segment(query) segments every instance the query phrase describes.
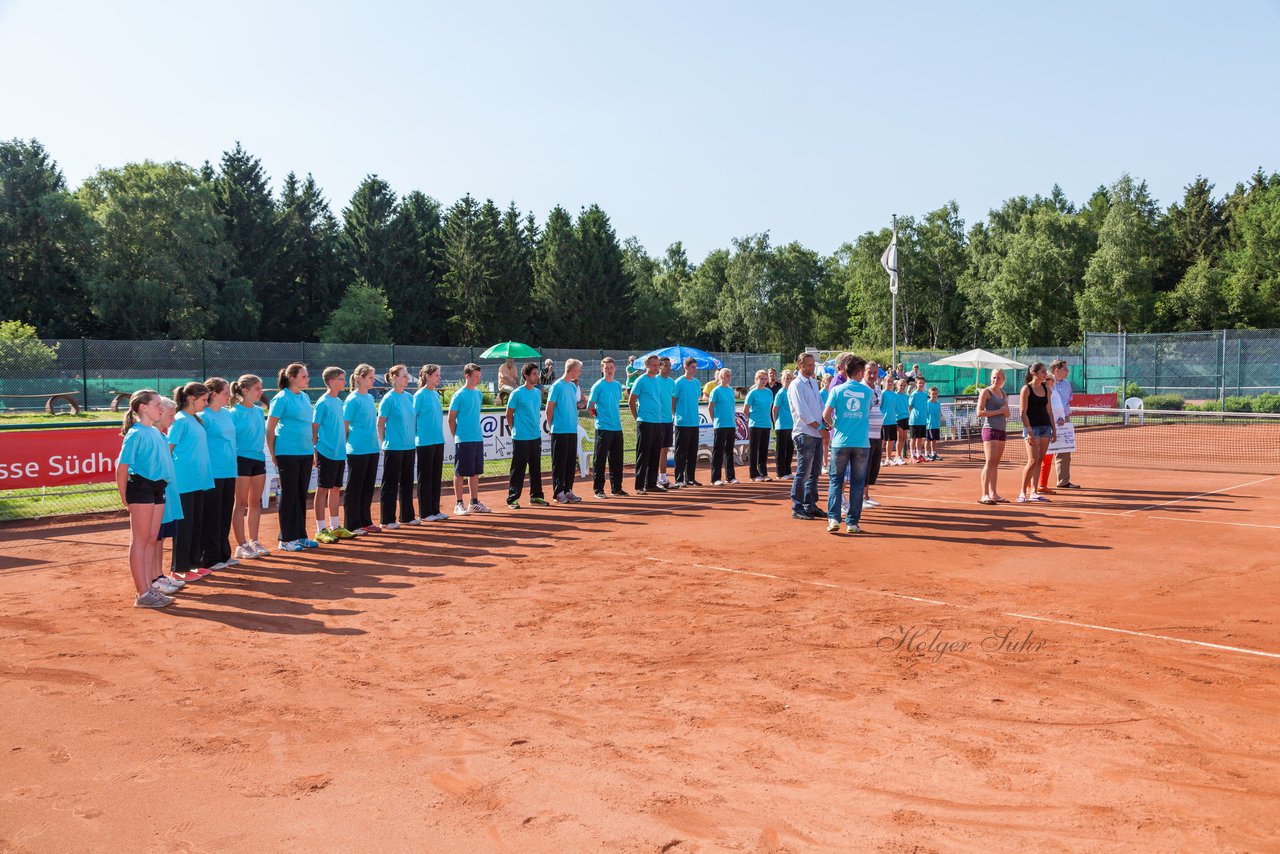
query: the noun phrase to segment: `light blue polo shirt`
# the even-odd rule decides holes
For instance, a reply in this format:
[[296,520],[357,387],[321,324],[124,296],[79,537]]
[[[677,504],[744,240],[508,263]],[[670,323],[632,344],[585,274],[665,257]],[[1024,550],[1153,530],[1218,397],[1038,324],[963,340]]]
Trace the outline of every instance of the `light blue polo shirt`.
[[910,412],[909,417],[909,424],[916,426],[924,426],[927,421],[928,391],[912,391],[908,399]]
[[346,443],[346,450],[349,455],[379,454],[380,448],[376,430],[377,408],[371,394],[352,391],[346,397],[343,408],[344,420],[350,425]]
[[780,431],[790,431],[794,429],[794,423],[789,400],[788,389],[785,387],[777,391],[774,401],[778,411],[774,429]]
[[275,428],[275,453],[279,456],[312,456],[314,449],[312,438],[312,402],[305,392],[292,392],[283,388],[273,398],[270,404],[268,415],[279,420]]
[[771,412],[774,396],[773,390],[766,388],[752,388],[747,394],[744,401],[745,405],[750,407],[749,422],[749,427],[768,429],[772,426],[772,416]]
[[383,431],[382,451],[402,451],[413,450],[415,446],[415,418],[412,397],[406,392],[396,392],[392,391],[385,394],[379,405],[378,416],[386,419]]
[[513,426],[513,439],[517,441],[541,440],[540,420],[541,408],[541,391],[539,387],[529,388],[523,385],[513,391],[508,399],[507,410],[514,413]]
[[631,394],[637,401],[637,422],[661,423],[661,401],[664,397],[660,380],[656,375],[651,376],[646,373],[636,378],[632,385]]
[[444,440],[443,427],[443,410],[440,395],[436,390],[424,387],[414,394],[413,406],[415,417],[416,442],[419,447],[443,444]]
[[231,408],[230,416],[235,427],[236,452],[238,457],[255,460],[264,461],[265,457],[266,416],[261,408],[256,405],[249,406],[241,404],[237,404]]
[[659,399],[659,423],[669,424],[673,423],[672,400],[675,395],[675,378],[670,376],[664,377],[658,376],[660,390]]
[[682,376],[675,380],[675,425],[679,427],[698,427],[700,423],[700,411],[699,407],[702,390],[702,384],[697,380]]
[[939,430],[941,426],[941,416],[942,412],[941,405],[941,401],[929,401],[927,405],[927,429]]
[[609,381],[602,378],[594,383],[591,388],[588,401],[588,406],[594,405],[596,409],[596,429],[607,431],[621,431],[620,409],[622,386],[616,380]]
[[457,412],[456,421],[457,431],[455,435],[455,442],[475,442],[484,441],[480,425],[480,416],[483,399],[483,393],[477,388],[468,390],[464,387],[454,392],[449,407],[450,411]]
[[326,394],[316,402],[313,412],[313,423],[318,425],[316,440],[316,451],[329,460],[342,461],[347,459],[346,440],[345,409],[343,401],[339,397]]
[[727,428],[736,428],[735,407],[735,399],[734,390],[730,387],[717,385],[712,391],[708,401],[715,405],[713,424],[716,429]]
[[833,409],[834,425],[831,442],[831,448],[869,448],[869,430],[871,407],[871,390],[860,382],[848,382],[833,390],[827,405]]
[[551,433],[558,434],[577,433],[578,428],[577,405],[578,386],[571,381],[561,378],[552,384],[548,397],[548,404],[555,403]]
[[167,442],[172,446],[175,472],[175,483],[179,493],[183,494],[211,489],[214,485],[206,429],[194,415],[178,411],[168,433]]
[[224,479],[238,477],[236,434],[236,428],[230,411],[226,408],[215,411],[207,407],[201,417],[206,429],[212,474],[215,479]]
[[116,462],[117,466],[128,466],[130,474],[136,474],[149,480],[162,480],[171,485],[175,476],[171,452],[164,436],[156,427],[135,423],[124,437],[119,456]]

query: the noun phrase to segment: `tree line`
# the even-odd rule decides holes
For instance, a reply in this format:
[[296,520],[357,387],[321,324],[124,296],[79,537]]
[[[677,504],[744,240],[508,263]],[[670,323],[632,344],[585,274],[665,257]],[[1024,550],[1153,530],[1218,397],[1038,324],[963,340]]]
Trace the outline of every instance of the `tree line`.
[[[827,256],[795,242],[774,246],[767,232],[743,236],[695,263],[678,241],[655,257],[634,238],[620,240],[609,216],[597,204],[572,213],[557,205],[541,223],[529,212],[466,195],[448,207],[417,189],[401,195],[376,174],[365,178],[337,217],[314,178],[288,173],[277,195],[259,160],[237,144],[214,165],[143,162],[102,169],[71,191],[52,156],[39,142],[14,139],[0,144],[0,317],[32,325],[45,337],[310,341],[480,346],[510,338],[553,347],[622,348],[678,342],[720,350],[793,352],[806,345],[884,348],[891,341],[890,296],[879,258],[892,237],[889,227],[865,232]],[[898,343],[916,348],[1056,346],[1078,342],[1086,331],[1163,331],[1280,327],[1280,175],[1260,170],[1221,198],[1204,177],[1187,184],[1183,198],[1163,210],[1142,181],[1125,174],[1077,207],[1056,186],[1045,196],[1015,196],[968,229],[954,201],[919,217],[899,217]]]

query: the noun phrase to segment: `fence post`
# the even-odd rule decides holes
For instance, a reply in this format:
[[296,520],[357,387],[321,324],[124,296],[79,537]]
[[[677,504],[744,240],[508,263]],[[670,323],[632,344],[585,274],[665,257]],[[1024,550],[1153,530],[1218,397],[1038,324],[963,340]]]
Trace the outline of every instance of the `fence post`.
[[1118,400],[1118,408],[1123,408],[1125,400],[1127,396],[1127,332],[1120,332],[1120,339],[1121,382],[1119,392],[1117,396]]
[[[1219,404],[1220,402],[1220,411],[1225,411],[1225,391],[1226,379],[1225,374],[1226,358],[1227,336],[1227,329],[1222,329],[1221,358],[1220,383]],[[1237,375],[1237,383],[1240,381]]]
[[475,361],[474,347],[469,347],[469,356],[468,363],[474,363]]
[[201,379],[208,377],[206,353],[206,339],[200,339],[201,349],[201,370],[200,375]]
[[395,356],[395,345],[393,341],[390,346],[390,360],[389,364],[392,365],[397,364]]
[[87,376],[87,339],[82,337],[82,385],[84,401],[84,407],[87,412],[89,409],[89,400]]
[[306,344],[305,340],[300,342],[301,357],[299,361],[303,364],[306,364]]

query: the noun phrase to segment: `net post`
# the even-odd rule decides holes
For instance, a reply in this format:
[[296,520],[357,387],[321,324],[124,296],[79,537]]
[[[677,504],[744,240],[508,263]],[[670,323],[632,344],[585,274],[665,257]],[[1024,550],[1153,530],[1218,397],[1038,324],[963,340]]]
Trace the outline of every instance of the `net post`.
[[1120,332],[1120,339],[1121,384],[1117,397],[1117,404],[1119,408],[1124,408],[1124,403],[1127,397],[1127,332]]
[[1221,365],[1219,373],[1219,412],[1225,410],[1225,394],[1226,376],[1225,377],[1226,364],[1227,330],[1224,328],[1221,333]]

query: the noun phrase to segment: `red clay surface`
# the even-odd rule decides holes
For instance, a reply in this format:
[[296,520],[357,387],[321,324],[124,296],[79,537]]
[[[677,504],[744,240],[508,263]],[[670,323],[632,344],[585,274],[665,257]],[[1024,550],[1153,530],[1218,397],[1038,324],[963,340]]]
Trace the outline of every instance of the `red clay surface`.
[[[978,506],[976,468],[955,463],[888,469],[863,537],[828,536],[821,523],[790,520],[779,483],[726,487],[453,520],[305,553],[253,561],[193,584],[167,612],[133,610],[124,560],[127,532],[121,518],[0,528],[0,703],[0,851],[384,851],[393,850],[628,851],[1275,850],[1280,839],[1280,594],[1280,477],[1093,469],[1076,461],[1073,477],[1089,488],[1042,506]],[[1013,495],[1014,472],[1002,471],[1005,495]]]

